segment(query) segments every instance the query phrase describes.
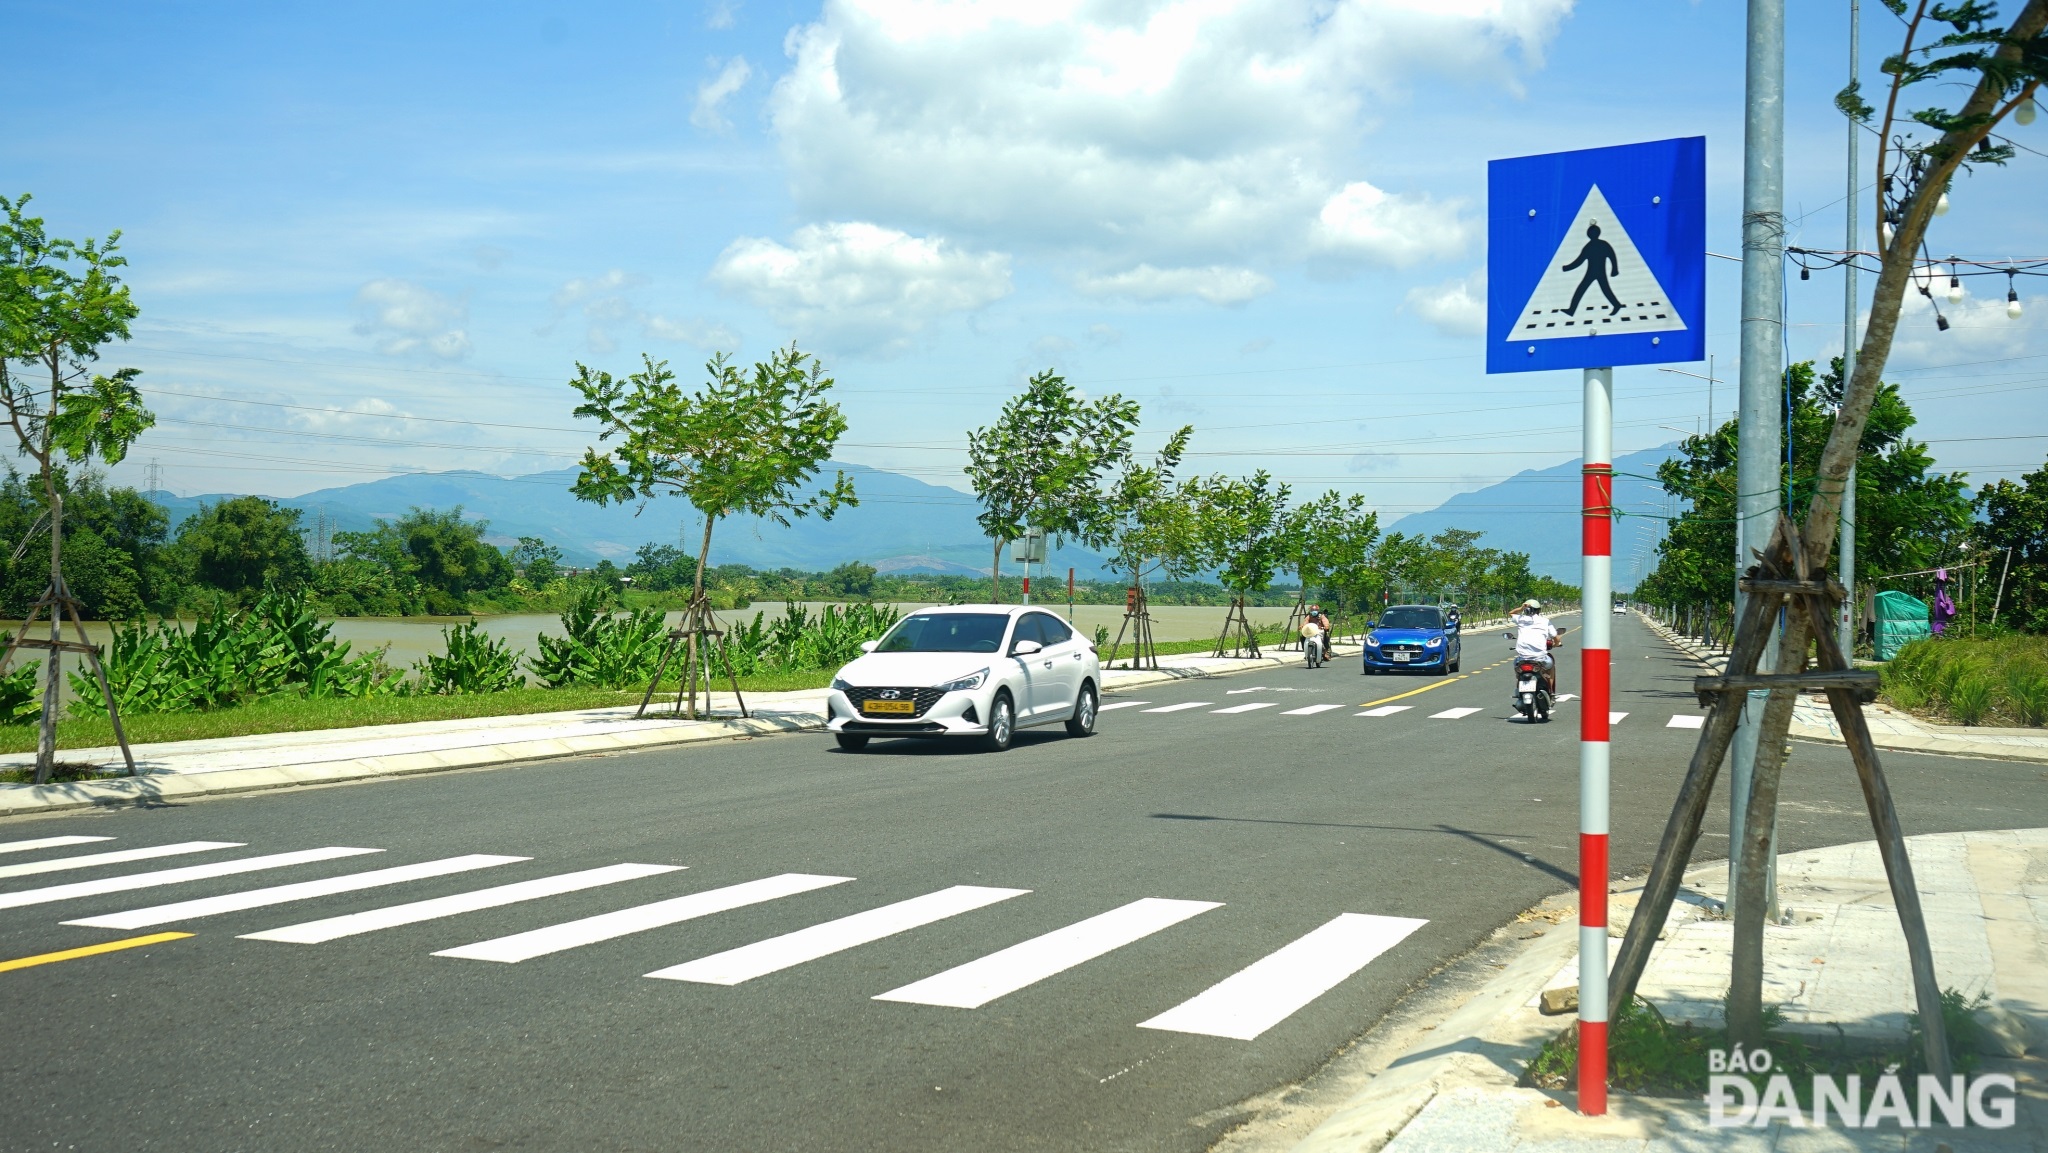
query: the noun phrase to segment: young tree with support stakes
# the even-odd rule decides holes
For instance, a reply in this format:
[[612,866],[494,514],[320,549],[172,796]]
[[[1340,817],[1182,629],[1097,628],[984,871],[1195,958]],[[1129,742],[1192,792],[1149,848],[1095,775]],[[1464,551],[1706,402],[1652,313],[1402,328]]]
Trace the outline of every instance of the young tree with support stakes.
[[[1882,66],[1892,79],[1881,126],[1877,168],[1879,273],[1854,368],[1820,458],[1803,524],[1782,519],[1749,590],[1726,674],[1701,692],[1723,696],[1695,757],[1609,984],[1609,1019],[1628,1004],[1698,832],[1699,817],[1733,730],[1734,698],[1747,689],[1768,687],[1741,841],[1730,849],[1740,855],[1728,1013],[1730,1039],[1752,1048],[1764,1039],[1761,997],[1764,889],[1789,725],[1799,687],[1823,681],[1857,766],[1909,946],[1927,1070],[1940,1078],[1949,1070],[1940,999],[1911,864],[1856,694],[1869,691],[1868,677],[1849,668],[1832,635],[1837,589],[1827,578],[1844,492],[1871,419],[1908,286],[1932,260],[1926,241],[1929,226],[1958,172],[1978,164],[2001,165],[2014,154],[2010,144],[1994,143],[1994,129],[2019,106],[2035,99],[2048,70],[2048,0],[2028,0],[2009,25],[1999,26],[1996,5],[1969,0],[1954,4],[1884,0],[1906,23],[1904,46]],[[1962,87],[1968,93],[1959,107],[1902,111],[1908,89],[1931,84]],[[1751,676],[1782,604],[1786,609],[1773,678]],[[1836,99],[1844,114],[1867,121],[1874,113],[1853,84]],[[1819,643],[1823,668],[1808,671],[1814,644]],[[1939,26],[1948,30],[1926,43],[1921,36]],[[1929,131],[1910,135],[1909,123]]]
[[[54,768],[62,651],[79,652],[93,668],[130,771],[134,767],[96,649],[87,640],[63,572],[63,486],[58,457],[82,465],[96,459],[118,464],[134,440],[155,423],[134,383],[140,370],[122,367],[109,376],[90,372],[103,344],[129,338],[129,324],[139,313],[115,271],[127,263],[117,252],[120,233],[79,243],[48,236],[41,219],[26,215],[27,194],[13,200],[0,199],[0,395],[20,452],[35,461],[45,501],[50,548],[49,586],[0,660],[1,673],[21,646],[47,651],[35,783],[47,783]],[[28,631],[44,608],[50,612],[48,639],[29,638]],[[77,629],[78,641],[62,641],[62,622],[68,616]]]
[[1000,565],[1003,544],[1036,527],[1059,539],[1080,539],[1106,515],[1099,480],[1127,452],[1138,422],[1139,406],[1115,393],[1089,402],[1061,376],[1050,369],[1032,376],[1022,392],[1006,402],[994,424],[970,432],[967,476],[983,509],[976,521],[992,539],[991,602],[1000,602]]
[[1259,656],[1258,641],[1246,614],[1246,597],[1266,591],[1277,573],[1288,564],[1291,486],[1276,482],[1261,469],[1244,480],[1216,475],[1187,487],[1198,523],[1204,564],[1214,567],[1233,596],[1214,655],[1220,657],[1227,650]]
[[1297,612],[1303,612],[1313,587],[1336,588],[1349,591],[1359,586],[1379,537],[1377,513],[1370,510],[1363,494],[1344,495],[1330,489],[1312,501],[1293,509],[1286,534],[1288,567],[1295,569],[1302,587]]
[[[688,681],[688,716],[696,717],[696,684],[706,654],[703,638],[718,632],[705,595],[704,578],[714,530],[719,520],[739,512],[788,526],[792,519],[816,515],[829,521],[840,507],[859,504],[851,482],[841,471],[832,484],[800,494],[828,459],[848,424],[838,406],[824,398],[834,385],[817,359],[791,346],[745,373],[722,352],[706,363],[707,382],[686,394],[665,362],[643,356],[643,370],[620,379],[580,364],[570,384],[584,398],[574,414],[601,422],[600,440],[618,440],[611,450],[587,449],[572,491],[578,498],[600,504],[645,501],[659,494],[682,495],[705,517],[689,606],[682,626],[671,633],[662,658],[664,665],[679,642],[687,645],[683,679]],[[677,711],[683,711],[684,693],[678,693]]]
[[1196,521],[1174,477],[1192,434],[1193,426],[1184,426],[1170,435],[1163,447],[1146,459],[1132,450],[1127,442],[1113,466],[1114,476],[1103,490],[1100,512],[1082,532],[1082,543],[1107,554],[1113,568],[1131,574],[1126,615],[1108,659],[1113,661],[1127,630],[1133,635],[1134,653],[1130,667],[1157,667],[1145,587],[1145,578],[1156,573],[1176,580],[1198,569],[1199,549]]

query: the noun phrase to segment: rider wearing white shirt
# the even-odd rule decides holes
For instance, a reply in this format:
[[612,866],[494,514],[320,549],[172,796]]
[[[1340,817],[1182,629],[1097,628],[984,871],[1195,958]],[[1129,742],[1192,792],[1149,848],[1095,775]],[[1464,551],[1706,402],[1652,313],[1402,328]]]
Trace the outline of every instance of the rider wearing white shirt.
[[1542,667],[1553,691],[1555,687],[1554,662],[1549,652],[1564,633],[1540,613],[1540,603],[1534,600],[1527,600],[1508,619],[1516,627],[1515,654],[1516,660],[1534,660]]

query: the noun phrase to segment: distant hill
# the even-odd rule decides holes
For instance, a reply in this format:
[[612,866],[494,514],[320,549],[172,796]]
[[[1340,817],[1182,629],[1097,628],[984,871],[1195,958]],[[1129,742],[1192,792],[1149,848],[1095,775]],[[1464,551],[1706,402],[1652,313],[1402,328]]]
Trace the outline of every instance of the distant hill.
[[[513,477],[466,471],[407,474],[282,498],[279,503],[302,510],[309,534],[324,515],[329,531],[366,531],[379,519],[394,519],[414,506],[439,509],[461,506],[466,518],[488,521],[491,541],[508,546],[521,536],[541,537],[563,549],[567,564],[585,566],[607,558],[623,566],[645,542],[673,544],[695,555],[702,522],[681,498],[658,498],[645,504],[598,506],[577,500],[569,491],[574,468]],[[788,529],[750,516],[724,520],[713,534],[712,563],[817,571],[856,559],[898,572],[987,573],[991,550],[974,519],[978,507],[970,495],[899,474],[854,464],[828,464],[825,470],[843,469],[853,481],[860,506],[841,510],[830,522],[808,517]],[[1083,577],[1101,574],[1101,558],[1083,548],[1058,549],[1050,559],[1055,572],[1073,565]],[[156,493],[175,525],[200,508],[236,494],[182,497]],[[1004,569],[1015,571],[1006,555]]]
[[[1508,480],[1472,492],[1455,495],[1434,510],[1410,514],[1387,526],[1388,531],[1429,535],[1451,527],[1481,531],[1485,547],[1528,553],[1533,572],[1574,585],[1580,583],[1581,516],[1581,463],[1575,460],[1546,469],[1526,471]],[[1663,538],[1664,522],[1658,518],[1667,496],[1653,478],[1658,465],[1679,453],[1675,444],[1630,454],[1616,461],[1615,504],[1626,516],[1616,525],[1614,576],[1616,586],[1625,589],[1633,584],[1637,552]]]

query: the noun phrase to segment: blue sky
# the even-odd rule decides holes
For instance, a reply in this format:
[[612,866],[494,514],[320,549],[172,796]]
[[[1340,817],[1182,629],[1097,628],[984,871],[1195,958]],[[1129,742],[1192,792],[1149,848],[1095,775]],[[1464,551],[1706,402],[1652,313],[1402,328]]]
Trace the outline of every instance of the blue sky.
[[[289,494],[406,470],[470,467],[511,475],[567,465],[585,441],[569,416],[574,362],[627,371],[647,351],[690,377],[714,349],[752,360],[793,339],[824,357],[852,423],[840,457],[958,486],[965,438],[1031,370],[1056,366],[1091,392],[1121,391],[1143,402],[1150,436],[1192,422],[1200,471],[1268,468],[1299,489],[1363,491],[1389,518],[1578,453],[1577,373],[1486,377],[1477,328],[1487,159],[1680,135],[1708,137],[1710,250],[1738,252],[1743,34],[1741,4],[1544,0],[1220,0],[606,4],[84,5],[11,0],[14,41],[66,48],[13,55],[0,187],[28,193],[59,236],[122,231],[142,321],[109,362],[139,365],[162,421],[116,474],[134,482],[153,458],[172,491]],[[2040,430],[2048,368],[2048,299],[2007,320],[2001,283],[1984,282],[1939,335],[1924,309],[1909,310],[1893,364],[1942,463],[1981,480],[2038,467],[2048,440],[1980,440]],[[1834,249],[1842,243],[1844,123],[1829,104],[1846,71],[1847,2],[1791,2],[1788,202],[1792,243]],[[1931,242],[1942,253],[1991,257],[2048,254],[2040,154],[1963,179]],[[1665,443],[1706,413],[1701,382],[1637,367],[1617,372],[1619,453]],[[1790,350],[1796,359],[1840,350],[1840,278],[1789,281]],[[1708,344],[1722,379],[1736,376],[1736,264],[1710,260]],[[1872,2],[1864,11],[1866,86],[1901,26]],[[2048,122],[2013,137],[2048,153]]]

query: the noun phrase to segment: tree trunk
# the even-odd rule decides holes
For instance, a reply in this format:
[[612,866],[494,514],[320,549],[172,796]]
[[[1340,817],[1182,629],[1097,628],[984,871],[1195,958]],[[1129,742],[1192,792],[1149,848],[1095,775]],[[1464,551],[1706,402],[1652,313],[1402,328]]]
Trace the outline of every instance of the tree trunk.
[[[684,675],[679,680],[679,695],[687,690],[689,719],[698,718],[696,700],[699,666],[699,641],[704,625],[704,614],[708,611],[705,601],[704,578],[715,520],[711,515],[706,514],[706,521],[695,572],[692,599],[682,626],[687,630]],[[709,709],[708,669],[705,675],[707,703]],[[682,684],[687,679],[687,688]]]
[[1000,561],[1002,541],[998,536],[994,542],[992,565],[992,588],[991,603],[1002,603],[1000,592]]
[[[62,604],[54,601],[49,605],[50,646],[45,659],[45,678],[35,774],[35,784],[48,783],[54,770],[56,733],[61,671],[61,650],[55,646],[61,641]],[[50,351],[51,385],[49,405],[42,430],[41,472],[50,513],[50,596],[60,595],[64,590],[62,579],[62,498],[57,488],[51,464],[52,456],[50,424],[56,414],[61,378],[57,349],[53,343]]]

